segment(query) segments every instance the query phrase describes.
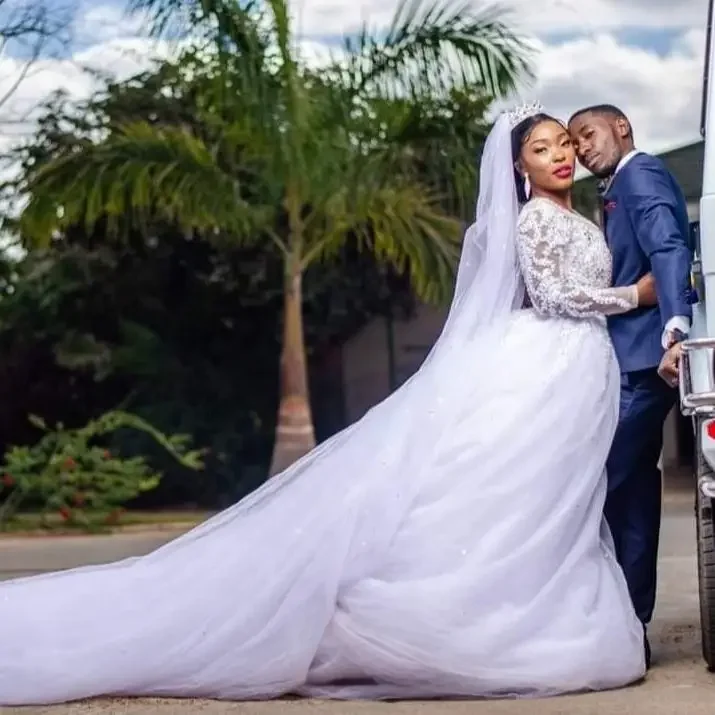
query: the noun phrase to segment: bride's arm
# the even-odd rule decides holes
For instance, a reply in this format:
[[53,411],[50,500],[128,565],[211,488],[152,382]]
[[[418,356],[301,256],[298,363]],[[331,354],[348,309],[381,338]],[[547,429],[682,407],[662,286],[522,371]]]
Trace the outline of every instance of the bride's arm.
[[518,242],[519,258],[526,286],[532,302],[537,311],[546,315],[562,315],[579,318],[587,318],[624,313],[639,307],[638,285],[608,288],[600,288],[584,285],[576,285],[569,278],[565,263],[565,248],[572,239],[568,232],[570,224],[560,212],[541,208],[534,208],[523,213],[519,221]]

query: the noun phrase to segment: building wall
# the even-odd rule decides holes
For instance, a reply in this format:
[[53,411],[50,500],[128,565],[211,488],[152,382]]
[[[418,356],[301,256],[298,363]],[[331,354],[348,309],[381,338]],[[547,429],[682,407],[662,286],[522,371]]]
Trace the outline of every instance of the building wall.
[[699,200],[689,200],[687,203],[688,214],[690,222],[699,220],[700,213]]
[[[346,418],[349,424],[358,419],[371,407],[388,396],[391,392],[390,377],[390,361],[387,320],[377,319],[370,323],[347,343],[343,352],[343,369]],[[420,305],[412,320],[393,320],[394,360],[396,386],[402,383],[416,371],[439,335],[446,318],[446,309]]]

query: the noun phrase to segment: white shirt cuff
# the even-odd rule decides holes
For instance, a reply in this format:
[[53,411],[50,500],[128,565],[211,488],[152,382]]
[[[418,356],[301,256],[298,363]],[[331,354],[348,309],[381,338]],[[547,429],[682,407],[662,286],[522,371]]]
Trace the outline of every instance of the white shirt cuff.
[[686,335],[689,333],[690,327],[690,320],[684,316],[674,316],[666,323],[661,340],[663,349],[667,349],[668,345],[668,334],[674,330],[678,330]]

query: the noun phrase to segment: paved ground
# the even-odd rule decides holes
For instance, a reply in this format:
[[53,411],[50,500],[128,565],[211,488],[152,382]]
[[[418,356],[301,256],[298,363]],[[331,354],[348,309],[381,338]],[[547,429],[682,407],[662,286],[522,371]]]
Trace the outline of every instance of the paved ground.
[[[56,707],[0,708],[1,715],[81,715],[93,713],[120,715],[356,715],[637,715],[697,715],[715,712],[715,675],[707,674],[700,658],[698,635],[698,608],[694,548],[695,540],[691,494],[679,488],[668,495],[661,554],[661,572],[658,614],[651,631],[656,663],[645,683],[619,691],[537,701],[515,701],[363,703],[336,703],[294,700],[237,704],[206,701],[126,700],[105,700]],[[58,539],[0,539],[0,578],[83,563],[98,562],[147,551],[167,539],[167,534],[134,535],[107,537],[70,537]]]

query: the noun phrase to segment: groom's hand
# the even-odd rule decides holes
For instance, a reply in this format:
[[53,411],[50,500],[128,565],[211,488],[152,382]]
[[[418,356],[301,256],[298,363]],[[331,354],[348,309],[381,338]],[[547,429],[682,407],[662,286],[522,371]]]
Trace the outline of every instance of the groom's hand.
[[665,352],[658,368],[658,374],[664,381],[672,387],[677,387],[679,380],[679,373],[680,361],[682,353],[682,343],[677,343]]
[[650,271],[637,282],[638,298],[638,303],[639,307],[648,306],[654,306],[658,304],[658,299],[656,289],[656,284],[654,276]]

